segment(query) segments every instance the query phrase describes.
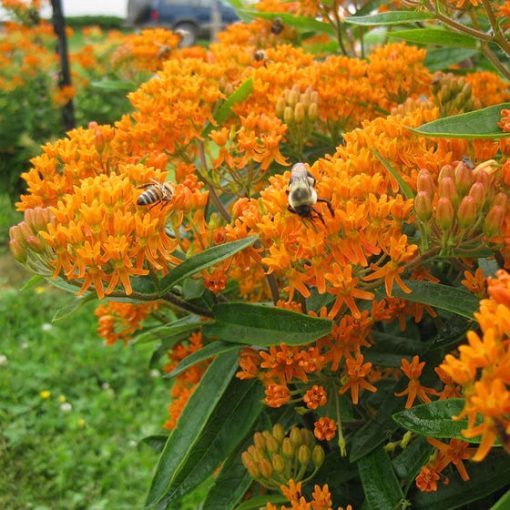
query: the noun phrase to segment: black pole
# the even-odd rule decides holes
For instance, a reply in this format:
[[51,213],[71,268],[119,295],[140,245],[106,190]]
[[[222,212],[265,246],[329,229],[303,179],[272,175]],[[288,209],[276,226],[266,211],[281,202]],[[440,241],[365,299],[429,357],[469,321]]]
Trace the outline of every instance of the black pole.
[[[62,4],[61,0],[51,0],[53,15],[52,19],[54,32],[57,38],[57,50],[60,60],[59,82],[58,83],[60,88],[71,85],[71,80],[67,40],[65,28],[65,19],[63,13]],[[74,107],[73,102],[71,98],[62,108],[62,117],[64,129],[67,131],[75,128]]]

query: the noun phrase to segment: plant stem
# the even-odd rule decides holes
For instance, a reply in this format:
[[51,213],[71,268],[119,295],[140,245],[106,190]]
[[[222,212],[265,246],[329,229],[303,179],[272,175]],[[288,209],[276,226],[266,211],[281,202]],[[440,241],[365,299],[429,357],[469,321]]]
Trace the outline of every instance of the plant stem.
[[506,54],[510,56],[510,42],[505,38],[491,5],[491,2],[488,0],[481,0],[487,13],[490,24],[494,33],[493,40],[504,50]]

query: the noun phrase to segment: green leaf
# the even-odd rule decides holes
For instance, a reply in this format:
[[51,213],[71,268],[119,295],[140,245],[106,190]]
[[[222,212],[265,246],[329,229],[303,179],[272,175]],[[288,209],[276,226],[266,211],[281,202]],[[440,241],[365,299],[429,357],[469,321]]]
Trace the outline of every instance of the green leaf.
[[267,503],[278,504],[282,503],[286,503],[289,501],[283,495],[277,494],[269,494],[267,495],[254,497],[249,500],[245,501],[236,508],[236,510],[258,510],[262,507],[266,506]]
[[[502,455],[492,455],[480,463],[471,463],[466,467],[470,477],[469,481],[462,481],[458,475],[450,476],[450,484],[440,486],[436,492],[417,492],[413,499],[412,510],[452,510],[456,508],[475,508],[467,505],[471,502],[479,500],[503,488],[507,487],[510,479],[510,456],[502,451]],[[506,510],[508,506],[501,508]]]
[[147,436],[140,440],[139,445],[146,445],[154,450],[159,453],[161,453],[168,439],[168,435],[150,435],[152,436]]
[[375,149],[371,149],[373,153],[376,157],[383,165],[388,172],[394,177],[404,195],[408,199],[414,199],[415,195],[413,191],[409,185],[405,181],[397,170]]
[[[192,447],[188,450],[188,454],[179,467],[178,471],[167,488],[165,496],[160,502],[169,505],[192,491],[211,475],[217,468],[237,447],[247,436],[251,432],[256,421],[262,411],[263,387],[257,380],[244,381],[234,378],[225,391],[199,438]],[[185,427],[190,425],[186,422]]]
[[488,139],[495,139],[504,138],[510,136],[510,132],[504,132],[496,125],[501,119],[501,110],[510,108],[510,103],[503,103],[466,113],[443,118],[427,123],[417,128],[407,128],[420,135],[441,138]]
[[352,437],[352,443],[349,459],[352,464],[367,455],[390,438],[392,434],[398,427],[392,418],[392,414],[403,407],[404,404],[401,399],[395,398],[394,393],[401,391],[407,386],[405,382],[401,381],[389,389],[389,390],[378,409],[377,414],[364,424]]
[[166,277],[161,280],[159,284],[160,288],[160,296],[170,291],[172,287],[184,279],[217,263],[254,244],[258,238],[257,236],[251,236],[246,238],[211,247],[191,257],[169,272]]
[[406,482],[406,493],[412,485],[421,468],[427,461],[433,451],[433,447],[428,443],[424,437],[417,437],[398,455],[392,461],[394,468],[399,478]]
[[204,330],[208,336],[216,336],[225,341],[262,346],[268,346],[283,343],[290,345],[303,345],[318,339],[330,333],[332,329],[332,320],[317,318],[283,309],[254,304],[242,303],[222,303],[213,306],[213,313],[216,321],[205,325]]
[[207,124],[202,133],[202,137],[207,137],[213,129],[224,124],[229,119],[233,113],[232,108],[235,104],[244,101],[253,91],[253,79],[250,78],[244,82],[231,94],[228,97],[219,107],[213,116],[216,124],[210,123]]
[[64,319],[70,316],[75,312],[79,310],[82,306],[98,298],[93,294],[85,294],[87,295],[75,297],[72,302],[63,307],[56,311],[52,319],[54,323]]
[[388,456],[382,448],[380,448],[359,460],[358,465],[359,472],[366,500],[369,504],[371,510],[386,510],[399,508],[401,503],[405,498]]
[[478,50],[461,48],[432,48],[427,50],[427,55],[425,60],[425,64],[430,71],[435,71],[447,69],[452,65],[461,62],[470,58],[477,53]]
[[477,47],[478,41],[473,37],[463,34],[439,28],[421,28],[417,29],[412,29],[396,31],[388,33],[388,37],[391,38],[401,39],[413,43],[427,45],[434,45],[446,47],[467,48],[474,49]]
[[470,438],[463,436],[461,431],[468,427],[466,418],[456,421],[451,418],[459,415],[464,408],[465,400],[460,398],[453,398],[451,399],[435,401],[429,404],[422,404],[406,410],[401,411],[393,415],[394,421],[404,428],[423,436],[438,438],[453,438],[460,439],[466,442],[476,444],[480,444],[480,437]]
[[252,444],[252,438],[248,437],[230,456],[224,464],[212,487],[207,495],[203,508],[209,510],[233,510],[242,498],[250,486],[253,482],[253,480],[244,466],[241,460],[241,454]]
[[141,344],[156,341],[176,335],[183,336],[201,327],[205,322],[201,320],[201,318],[195,315],[189,315],[174,321],[167,325],[158,326],[142,332],[134,337],[132,343]]
[[219,341],[215,341],[208,344],[201,349],[184,358],[174,370],[163,377],[168,378],[172,378],[178,375],[192,366],[213,356],[215,356],[234,350],[238,351],[241,348],[245,346],[241,344],[236,344]]
[[20,291],[24,291],[29,289],[35,286],[40,285],[45,282],[45,277],[35,274],[21,286]]
[[227,353],[215,359],[206,371],[197,387],[190,398],[165,446],[150,487],[146,502],[146,507],[152,507],[165,497],[175,481],[182,468],[186,466],[191,453],[206,429],[208,423],[222,397],[230,383],[231,379],[237,368],[238,359],[236,353]]
[[312,17],[294,15],[289,13],[274,13],[243,9],[239,13],[254,18],[261,18],[271,20],[275,18],[280,18],[285,25],[291,26],[302,32],[315,32],[328,34],[334,36],[336,33],[334,28],[330,24],[322,22]]
[[473,314],[479,307],[479,300],[472,294],[458,287],[453,287],[428,281],[414,280],[405,280],[404,283],[413,291],[409,294],[405,293],[398,287],[394,285],[393,292],[393,296],[413,302],[425,304],[433,307],[451,312],[469,319],[473,319]]
[[130,92],[135,90],[139,86],[134,82],[130,81],[118,80],[113,80],[103,79],[99,81],[94,81],[90,83],[91,87],[96,89],[115,92]]
[[508,510],[510,507],[510,490],[509,490],[489,509],[492,510]]
[[345,18],[344,22],[350,24],[366,26],[376,26],[400,24],[418,22],[434,19],[433,13],[413,11],[391,11],[372,15],[360,16],[352,16]]

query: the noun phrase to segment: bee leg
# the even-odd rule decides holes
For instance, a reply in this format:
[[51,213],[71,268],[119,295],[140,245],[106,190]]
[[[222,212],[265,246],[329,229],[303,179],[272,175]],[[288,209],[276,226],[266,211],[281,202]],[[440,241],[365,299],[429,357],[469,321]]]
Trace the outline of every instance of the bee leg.
[[296,210],[289,205],[287,208],[291,213],[296,214],[297,214]]
[[321,202],[326,203],[330,213],[332,217],[335,217],[334,210],[330,201],[326,199],[321,198],[317,198],[317,202]]
[[143,189],[153,186],[153,183],[146,183],[144,184],[139,185],[138,184],[137,189]]
[[161,203],[161,201],[156,201],[155,203],[150,206],[147,210],[149,211]]
[[320,212],[315,209],[312,208],[312,210],[320,220],[325,227],[326,225],[323,216]]

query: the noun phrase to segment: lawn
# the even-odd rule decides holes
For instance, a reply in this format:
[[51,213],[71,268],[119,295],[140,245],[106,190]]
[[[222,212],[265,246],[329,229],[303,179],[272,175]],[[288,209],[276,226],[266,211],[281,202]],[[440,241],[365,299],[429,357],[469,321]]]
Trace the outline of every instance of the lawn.
[[161,426],[166,416],[168,384],[162,380],[158,371],[148,369],[152,345],[126,347],[122,344],[106,347],[97,336],[93,302],[83,307],[66,319],[52,323],[54,313],[71,301],[72,297],[46,285],[19,291],[19,281],[26,276],[5,251],[5,228],[16,216],[5,197],[1,201],[0,228],[3,241],[0,256],[0,328],[3,333],[0,350],[0,505],[2,509],[73,510],[128,509],[141,508],[157,459],[157,452],[139,441],[146,436],[163,433]]

